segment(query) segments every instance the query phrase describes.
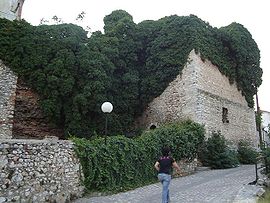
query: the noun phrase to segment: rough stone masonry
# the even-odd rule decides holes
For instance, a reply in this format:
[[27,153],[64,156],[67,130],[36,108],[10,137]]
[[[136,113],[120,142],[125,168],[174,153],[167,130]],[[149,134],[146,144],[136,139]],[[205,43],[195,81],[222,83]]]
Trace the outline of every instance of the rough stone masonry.
[[2,61],[0,59],[0,139],[3,138],[12,138],[13,117],[14,115],[15,98],[16,96],[15,94],[17,82],[17,77],[8,67],[4,65]]
[[48,139],[40,140],[29,140],[7,139],[5,140],[1,140],[0,147],[0,203],[5,202],[19,202],[23,203],[36,202],[56,202],[60,203],[68,202],[72,199],[80,197],[83,192],[83,188],[81,185],[81,180],[83,177],[79,161],[75,154],[72,142],[68,141]]
[[48,121],[43,114],[40,106],[39,105],[39,96],[21,80],[17,77],[15,73],[0,60],[0,139],[13,138],[37,139],[41,139],[47,136],[63,137],[63,130],[52,126]]
[[226,139],[230,140],[233,144],[237,144],[241,140],[245,140],[251,143],[252,145],[257,146],[258,142],[256,135],[255,113],[253,108],[249,108],[245,98],[238,89],[236,83],[231,84],[228,78],[219,71],[218,67],[214,65],[208,60],[202,61],[201,57],[192,50],[189,56],[186,64],[181,74],[178,75],[175,80],[171,82],[161,95],[154,99],[148,106],[144,113],[137,121],[137,126],[147,128],[154,128],[166,123],[179,121],[189,119],[204,125],[206,130],[206,135],[210,136],[213,131],[220,131],[224,135]]

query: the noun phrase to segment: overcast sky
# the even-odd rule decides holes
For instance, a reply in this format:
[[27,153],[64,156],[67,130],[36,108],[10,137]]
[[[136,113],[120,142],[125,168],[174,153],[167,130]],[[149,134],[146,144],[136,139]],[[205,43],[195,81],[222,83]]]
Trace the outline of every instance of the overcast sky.
[[80,12],[84,11],[86,14],[82,24],[80,25],[92,27],[90,31],[103,30],[103,18],[114,10],[123,9],[133,16],[134,23],[138,23],[144,20],[156,20],[166,16],[173,15],[184,16],[192,14],[196,15],[203,20],[210,23],[211,26],[218,27],[226,26],[233,22],[240,23],[249,30],[257,44],[261,52],[261,67],[263,70],[263,82],[259,89],[259,105],[262,110],[270,111],[270,54],[270,31],[269,27],[270,11],[266,0],[228,0],[224,1],[212,0],[140,0],[133,1],[127,0],[67,0],[25,0],[22,16],[25,20],[34,25],[38,25],[42,18],[49,20],[55,15],[62,19],[66,23],[76,23],[75,19]]

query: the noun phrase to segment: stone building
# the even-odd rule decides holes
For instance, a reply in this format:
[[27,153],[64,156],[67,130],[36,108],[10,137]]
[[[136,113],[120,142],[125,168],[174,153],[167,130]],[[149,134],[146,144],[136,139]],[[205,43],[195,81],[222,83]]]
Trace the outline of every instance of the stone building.
[[270,130],[269,128],[270,124],[270,112],[262,110],[261,109],[262,123],[261,122],[262,138],[264,142],[265,142],[267,146],[270,146],[270,139],[268,135]]
[[189,119],[204,125],[206,130],[206,135],[209,136],[214,131],[219,131],[224,135],[226,139],[230,140],[233,144],[237,144],[239,140],[244,139],[257,146],[255,116],[254,109],[249,108],[244,96],[240,92],[235,84],[230,84],[229,79],[219,71],[218,67],[214,66],[211,62],[207,60],[203,61],[194,51],[191,51],[186,64],[181,74],[178,75],[168,86],[161,95],[156,98],[150,103],[141,117],[137,120],[136,125],[145,128],[152,129],[166,123]]
[[24,1],[25,0],[1,0],[0,3],[0,18],[5,18],[11,20],[16,20],[14,19],[20,20],[21,18],[22,8]]

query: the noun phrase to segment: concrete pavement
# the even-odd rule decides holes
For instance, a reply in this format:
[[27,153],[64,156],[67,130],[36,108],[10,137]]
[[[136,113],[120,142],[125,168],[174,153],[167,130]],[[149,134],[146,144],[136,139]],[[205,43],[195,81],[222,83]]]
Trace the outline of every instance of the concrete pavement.
[[[235,168],[229,169],[202,171],[192,175],[173,179],[170,186],[170,191],[171,203],[244,203],[256,203],[256,195],[262,189],[258,186],[250,185],[247,184],[255,180],[255,172],[254,165],[246,165]],[[130,191],[107,196],[92,197],[79,199],[73,202],[75,203],[157,203],[161,202],[161,184],[159,183],[154,184],[139,188]]]

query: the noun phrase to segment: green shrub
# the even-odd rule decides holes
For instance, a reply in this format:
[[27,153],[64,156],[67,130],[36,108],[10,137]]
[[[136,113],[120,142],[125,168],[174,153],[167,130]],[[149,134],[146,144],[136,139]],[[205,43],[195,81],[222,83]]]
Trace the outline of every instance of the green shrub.
[[238,166],[239,162],[237,158],[237,153],[234,151],[228,148],[226,144],[226,140],[225,140],[224,136],[222,136],[220,132],[213,132],[211,137],[204,143],[204,146],[199,157],[202,161],[203,165],[208,166],[214,169],[218,169],[229,168]]
[[262,152],[262,154],[265,158],[263,160],[264,164],[266,168],[265,167],[265,172],[269,177],[270,175],[270,148],[268,147],[266,148],[264,148]]
[[240,163],[243,164],[254,164],[256,163],[256,159],[258,155],[258,154],[255,149],[250,146],[249,145],[248,143],[244,141],[240,141],[238,145],[238,158]]
[[270,189],[268,188],[266,188],[266,190],[264,194],[260,197],[259,198],[257,202],[258,203],[269,203],[270,201]]
[[204,139],[204,128],[200,125],[189,121],[179,124],[173,124],[164,126],[157,129],[144,132],[141,136],[134,138],[129,138],[122,136],[114,136],[108,137],[106,146],[103,138],[98,138],[89,140],[78,138],[73,138],[75,145],[75,149],[81,162],[85,178],[84,183],[88,191],[107,191],[111,192],[122,191],[145,185],[156,181],[156,172],[153,166],[155,161],[161,154],[161,149],[163,145],[169,145],[172,149],[172,156],[177,160],[184,158],[191,159],[195,157],[197,152],[198,147]]

